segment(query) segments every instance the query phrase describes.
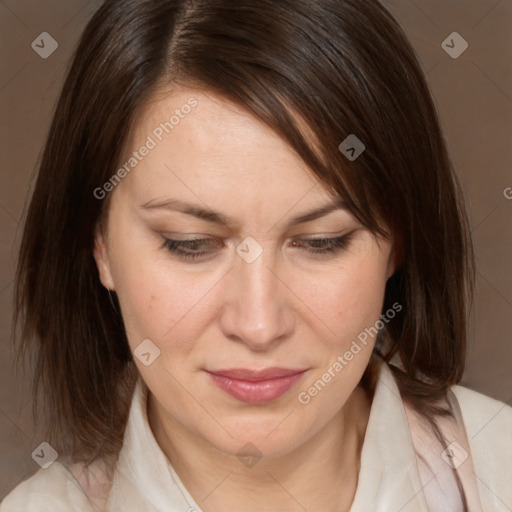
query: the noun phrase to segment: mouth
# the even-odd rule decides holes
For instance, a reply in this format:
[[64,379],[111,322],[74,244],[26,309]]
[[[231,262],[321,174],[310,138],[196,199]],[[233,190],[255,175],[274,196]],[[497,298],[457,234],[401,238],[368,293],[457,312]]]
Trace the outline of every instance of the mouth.
[[274,368],[275,367],[261,370],[254,370],[239,368],[214,371],[207,371],[214,384],[222,390],[236,399],[243,402],[253,404],[263,404],[275,401],[286,393],[300,380],[306,369],[296,369]]

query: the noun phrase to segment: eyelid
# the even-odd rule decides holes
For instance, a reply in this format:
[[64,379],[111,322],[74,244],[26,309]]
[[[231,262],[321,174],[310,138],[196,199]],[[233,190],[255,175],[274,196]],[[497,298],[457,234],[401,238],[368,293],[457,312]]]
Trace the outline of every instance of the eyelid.
[[[291,240],[298,240],[302,241],[317,240],[333,241],[342,237],[348,237],[353,235],[357,229],[347,232],[325,233],[321,233],[309,235],[297,235],[289,238]],[[213,241],[217,241],[223,237],[204,235],[198,235],[191,238],[175,238],[181,235],[162,235],[164,241],[181,242],[179,243],[199,242],[210,243]]]
[[[313,257],[333,257],[346,250],[351,243],[354,235],[357,229],[351,231],[342,235],[334,236],[324,235],[296,237],[292,242],[296,244],[302,242],[302,243],[322,241],[327,245],[319,248],[311,247],[302,248],[303,252]],[[166,249],[173,254],[176,258],[191,262],[195,260],[203,260],[204,256],[211,254],[210,251],[189,251],[178,248],[184,244],[197,242],[207,245],[215,245],[210,243],[213,240],[217,240],[216,238],[203,236],[187,239],[173,239],[164,237],[162,248]]]

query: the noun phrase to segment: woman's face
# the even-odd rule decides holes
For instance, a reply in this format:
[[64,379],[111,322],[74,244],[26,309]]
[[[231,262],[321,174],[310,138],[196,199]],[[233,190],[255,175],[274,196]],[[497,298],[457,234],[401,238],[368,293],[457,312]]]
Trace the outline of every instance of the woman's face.
[[[380,320],[386,281],[394,271],[391,241],[376,238],[339,205],[315,215],[307,215],[333,204],[333,198],[287,144],[256,118],[219,97],[196,90],[176,90],[149,103],[136,125],[118,177],[125,175],[113,190],[105,231],[97,233],[95,255],[103,284],[117,293],[135,362],[150,391],[162,423],[178,427],[226,453],[235,454],[249,442],[268,457],[288,453],[319,433],[343,413],[343,407],[365,370],[376,338],[366,335],[366,346],[360,336]],[[318,242],[318,238],[341,239],[333,242]]]

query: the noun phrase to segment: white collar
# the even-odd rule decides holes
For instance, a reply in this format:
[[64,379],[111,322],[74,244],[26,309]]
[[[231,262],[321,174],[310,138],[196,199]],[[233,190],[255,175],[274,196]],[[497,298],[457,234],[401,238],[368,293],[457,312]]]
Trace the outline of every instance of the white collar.
[[402,399],[394,377],[387,364],[382,363],[380,372],[373,399],[361,455],[360,471],[355,498],[350,512],[379,512],[383,511],[418,512],[429,512],[422,488],[422,484],[416,461],[414,447]]
[[201,511],[181,481],[158,444],[150,427],[147,415],[147,407],[148,387],[139,375],[135,388],[123,441],[106,507],[104,512],[137,512],[141,511],[150,512],[174,512]]
[[[357,489],[351,512],[382,512],[386,511],[417,512],[429,512],[422,490],[421,480],[417,466],[412,439],[403,404],[394,378],[387,364],[382,365],[372,404],[361,455],[361,467]],[[148,388],[139,375],[135,389],[123,442],[105,512],[131,511],[164,512],[201,512],[200,508],[184,486],[155,439],[147,418],[147,404]]]

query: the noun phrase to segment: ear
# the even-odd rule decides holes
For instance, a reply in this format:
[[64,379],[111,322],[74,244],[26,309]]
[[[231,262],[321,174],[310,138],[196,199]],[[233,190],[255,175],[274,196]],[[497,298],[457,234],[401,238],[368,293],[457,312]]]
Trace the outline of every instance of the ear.
[[398,269],[402,264],[403,262],[403,254],[402,245],[400,242],[400,240],[394,239],[392,245],[392,247],[388,261],[387,274],[386,280],[388,280]]
[[115,290],[106,243],[101,223],[98,223],[95,232],[93,254],[99,274],[100,280],[104,287],[111,291]]

